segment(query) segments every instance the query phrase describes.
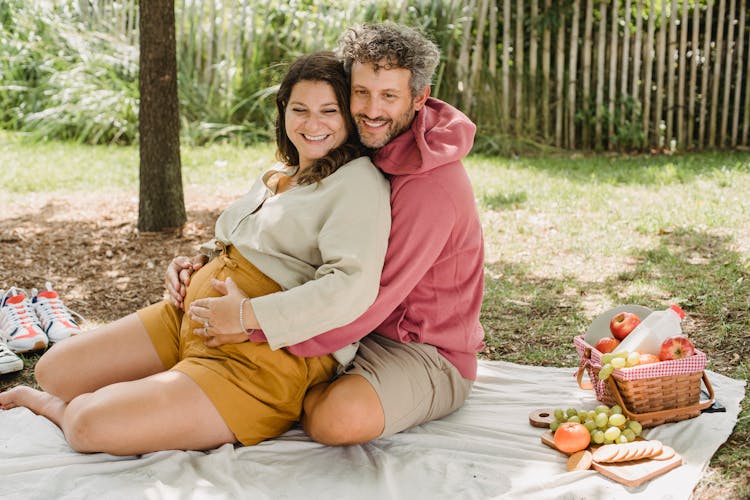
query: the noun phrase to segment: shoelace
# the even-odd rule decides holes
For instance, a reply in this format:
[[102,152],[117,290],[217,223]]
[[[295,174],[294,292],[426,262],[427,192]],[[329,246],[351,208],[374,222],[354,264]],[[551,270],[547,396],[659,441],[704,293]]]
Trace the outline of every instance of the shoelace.
[[[13,326],[24,326],[39,324],[36,315],[32,309],[31,302],[26,294],[25,290],[14,287],[12,287],[4,293],[2,301],[2,310],[5,314],[6,323],[11,322]],[[17,302],[9,303],[9,299],[20,295],[24,298]]]
[[[44,327],[45,327],[56,320],[67,321],[75,317],[79,319],[78,324],[85,319],[81,315],[65,306],[59,296],[51,297],[44,296],[42,301],[38,299],[34,304],[36,312]],[[54,292],[51,282],[46,282],[45,287],[47,292]],[[38,294],[37,289],[32,289],[32,296],[37,298]]]

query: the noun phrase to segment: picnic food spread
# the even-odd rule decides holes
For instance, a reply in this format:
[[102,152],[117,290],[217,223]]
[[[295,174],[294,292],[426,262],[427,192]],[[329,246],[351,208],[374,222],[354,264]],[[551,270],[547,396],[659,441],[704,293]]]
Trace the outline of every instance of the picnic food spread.
[[[609,408],[604,404],[593,410],[558,409],[552,410],[537,410],[529,415],[530,424],[540,427],[547,425],[551,427],[540,437],[543,443],[569,456],[566,466],[566,471],[576,471],[594,469],[607,477],[631,487],[636,486],[681,465],[682,458],[674,449],[658,440],[646,440],[641,437],[642,427],[639,422],[627,419],[618,407]],[[586,419],[583,424],[576,421],[582,417]],[[562,423],[556,419],[560,416],[565,419]]]
[[[585,334],[575,338],[574,343],[581,359],[577,377],[581,389],[595,389],[596,397],[602,404],[593,409],[560,408],[535,410],[528,415],[531,425],[550,428],[540,437],[543,443],[568,455],[567,471],[594,469],[614,480],[629,486],[636,486],[682,464],[682,457],[668,444],[642,437],[644,429],[697,416],[713,403],[714,393],[704,371],[706,358],[681,331],[680,323],[686,314],[676,305],[666,310],[653,312],[641,306],[627,305],[609,310],[595,319]],[[700,402],[701,382],[705,384],[710,398],[706,401]],[[582,380],[583,373],[587,373],[591,381],[587,383]]]

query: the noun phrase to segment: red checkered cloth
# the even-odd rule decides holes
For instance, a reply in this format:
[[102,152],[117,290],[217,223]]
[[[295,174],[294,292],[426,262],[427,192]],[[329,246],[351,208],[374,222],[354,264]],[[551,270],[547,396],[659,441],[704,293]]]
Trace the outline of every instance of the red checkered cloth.
[[[664,361],[614,370],[613,375],[616,379],[629,381],[666,376],[683,375],[696,372],[702,372],[705,368],[707,361],[706,355],[697,348],[693,356],[675,360]],[[584,364],[589,364],[598,372],[602,365],[601,360],[602,353],[587,343],[582,335],[574,338],[574,343],[581,359]],[[590,349],[590,359],[585,359],[585,353],[586,349]]]

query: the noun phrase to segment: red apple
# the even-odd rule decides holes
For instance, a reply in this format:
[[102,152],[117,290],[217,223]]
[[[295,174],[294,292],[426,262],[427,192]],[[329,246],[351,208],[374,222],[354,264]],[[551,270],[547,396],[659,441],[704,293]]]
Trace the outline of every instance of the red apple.
[[611,352],[619,345],[620,341],[614,338],[610,337],[606,337],[601,339],[596,343],[595,347],[599,352],[603,353],[607,353]]
[[693,343],[686,337],[680,335],[676,335],[665,340],[662,344],[659,355],[660,361],[680,359],[694,355],[695,351]]
[[610,330],[615,339],[622,340],[627,337],[640,322],[639,316],[629,312],[620,312],[613,317],[610,322]]
[[641,353],[639,356],[639,365],[647,364],[651,363],[655,363],[660,361],[659,357],[653,354],[647,353]]

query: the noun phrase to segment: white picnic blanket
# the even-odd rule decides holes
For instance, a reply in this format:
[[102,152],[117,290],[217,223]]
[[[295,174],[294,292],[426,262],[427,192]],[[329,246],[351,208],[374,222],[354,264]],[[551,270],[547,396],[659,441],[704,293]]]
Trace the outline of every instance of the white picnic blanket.
[[0,413],[0,497],[7,499],[275,499],[464,499],[659,498],[688,499],[715,450],[728,438],[735,424],[746,383],[708,372],[718,400],[727,408],[726,413],[707,413],[689,420],[652,429],[646,434],[673,446],[684,458],[685,465],[630,490],[594,471],[565,472],[566,457],[541,443],[542,430],[528,425],[528,414],[535,409],[554,407],[595,407],[594,393],[579,389],[572,374],[576,369],[532,367],[502,362],[480,361],[478,380],[471,396],[463,408],[448,417],[386,439],[359,446],[327,447],[312,442],[297,428],[277,439],[252,447],[224,446],[208,453],[168,451],[130,457],[115,457],[105,454],[77,454],[68,447],[59,429],[46,419],[20,408]]

